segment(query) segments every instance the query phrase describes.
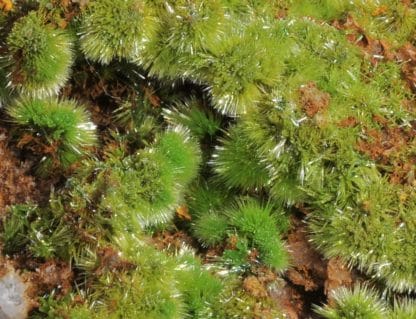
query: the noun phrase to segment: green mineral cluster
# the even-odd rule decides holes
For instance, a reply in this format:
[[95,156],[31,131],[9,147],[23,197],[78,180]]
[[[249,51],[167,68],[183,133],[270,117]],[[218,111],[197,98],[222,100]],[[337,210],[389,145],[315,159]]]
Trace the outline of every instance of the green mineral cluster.
[[[415,160],[416,148],[414,90],[403,78],[416,60],[402,51],[416,43],[416,5],[410,1],[248,0],[120,0],[54,1],[0,2],[0,118],[10,133],[10,144],[30,160],[36,178],[53,183],[49,200],[13,205],[0,224],[1,252],[6,255],[42,261],[57,260],[69,264],[75,278],[70,292],[61,295],[58,288],[39,296],[39,308],[30,314],[31,318],[146,318],[153,319],[218,318],[284,318],[278,303],[270,298],[274,285],[263,284],[264,294],[255,294],[242,283],[261,266],[282,278],[293,261],[285,243],[292,214],[302,207],[309,240],[326,259],[337,257],[362,273],[368,283],[331,292],[332,304],[314,308],[324,318],[415,318],[413,295],[416,290],[416,230]],[[181,244],[161,242],[161,235],[179,231],[187,237]]]

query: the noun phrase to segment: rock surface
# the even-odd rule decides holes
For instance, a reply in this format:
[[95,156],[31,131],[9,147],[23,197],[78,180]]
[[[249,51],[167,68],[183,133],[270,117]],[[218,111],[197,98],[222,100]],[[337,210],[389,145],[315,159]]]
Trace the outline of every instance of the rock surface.
[[0,319],[23,319],[27,318],[29,312],[33,306],[33,303],[29,297],[28,292],[30,289],[30,284],[21,277],[10,264],[1,265],[0,282]]

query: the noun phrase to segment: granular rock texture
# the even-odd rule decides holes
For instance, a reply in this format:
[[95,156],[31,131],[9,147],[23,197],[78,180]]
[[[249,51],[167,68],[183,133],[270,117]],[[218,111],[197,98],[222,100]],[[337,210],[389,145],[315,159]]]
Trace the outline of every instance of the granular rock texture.
[[17,272],[16,272],[11,263],[8,262],[3,259],[0,259],[0,319],[23,319],[27,318],[28,313],[36,304],[30,296],[32,290],[30,281],[27,280]]
[[35,183],[34,178],[26,174],[27,168],[24,164],[20,163],[16,157],[14,157],[10,150],[6,147],[7,141],[7,135],[5,129],[0,128],[0,204],[0,216],[4,215],[8,205],[29,202],[36,196]]
[[293,219],[293,223],[296,224],[296,228],[288,235],[288,244],[290,255],[291,253],[292,267],[287,272],[287,277],[293,284],[304,287],[305,291],[315,291],[323,287],[326,276],[326,261],[324,261],[322,257],[311,245],[308,240],[306,227],[302,225],[301,221],[297,219]]

